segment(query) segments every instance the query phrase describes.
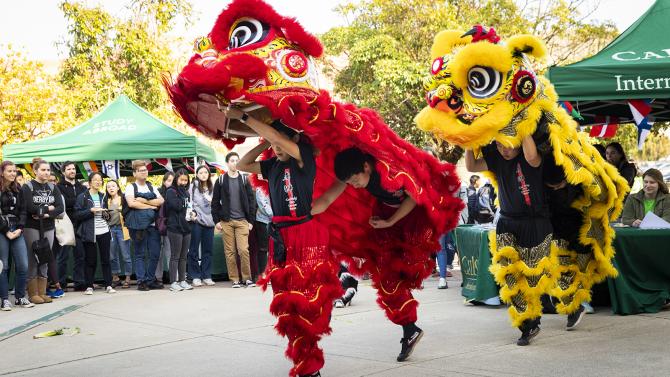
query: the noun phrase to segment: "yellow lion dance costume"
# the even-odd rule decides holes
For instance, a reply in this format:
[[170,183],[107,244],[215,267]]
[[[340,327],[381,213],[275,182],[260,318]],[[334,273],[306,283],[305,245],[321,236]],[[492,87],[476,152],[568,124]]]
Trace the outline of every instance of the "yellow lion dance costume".
[[475,156],[481,155],[481,148],[495,141],[511,147],[519,147],[524,136],[533,135],[540,153],[545,157],[553,158],[555,165],[569,185],[578,189],[580,194],[572,200],[568,209],[576,213],[576,224],[572,242],[557,236],[556,225],[549,255],[537,260],[530,251],[517,247],[507,239],[491,233],[490,244],[494,262],[490,269],[501,289],[501,299],[510,305],[509,312],[513,326],[520,327],[525,321],[540,317],[542,310],[540,295],[547,293],[559,298],[558,311],[564,314],[575,313],[583,301],[590,301],[590,290],[593,284],[618,274],[610,262],[615,250],[611,246],[614,234],[609,221],[616,219],[621,211],[624,198],[629,189],[626,182],[611,165],[606,162],[589,142],[585,134],[577,132],[577,125],[557,103],[557,95],[547,79],[535,75],[529,58],[542,59],[546,53],[545,45],[538,39],[529,35],[516,35],[502,43],[493,29],[487,30],[479,25],[467,32],[450,30],[441,32],[436,36],[431,50],[432,74],[424,83],[428,105],[414,119],[419,128],[453,144],[473,149]]

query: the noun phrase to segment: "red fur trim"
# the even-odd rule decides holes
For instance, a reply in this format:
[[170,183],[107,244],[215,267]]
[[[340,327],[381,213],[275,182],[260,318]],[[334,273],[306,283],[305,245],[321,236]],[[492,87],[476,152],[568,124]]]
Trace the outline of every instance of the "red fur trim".
[[270,25],[277,32],[281,32],[291,42],[298,46],[309,55],[317,58],[321,56],[323,48],[319,40],[314,36],[305,31],[303,27],[293,18],[285,17],[279,14],[269,5],[263,1],[259,0],[234,0],[218,17],[213,29],[210,33],[211,38],[214,45],[219,51],[225,51],[229,45],[230,28],[236,20],[242,17],[249,17],[257,19]]

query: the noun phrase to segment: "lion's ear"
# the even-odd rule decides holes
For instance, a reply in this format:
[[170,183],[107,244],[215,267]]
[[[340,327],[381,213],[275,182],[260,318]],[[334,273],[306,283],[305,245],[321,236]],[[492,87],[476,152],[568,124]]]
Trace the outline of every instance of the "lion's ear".
[[463,33],[462,31],[452,30],[443,30],[435,36],[433,44],[431,48],[431,59],[435,59],[443,56],[447,54],[452,51],[455,46],[459,45],[463,45],[468,43],[472,40],[470,36],[462,37]]
[[530,35],[518,35],[509,38],[506,42],[506,45],[512,54],[512,55],[517,56],[523,54],[531,56],[539,60],[544,58],[547,52],[544,43],[539,39]]

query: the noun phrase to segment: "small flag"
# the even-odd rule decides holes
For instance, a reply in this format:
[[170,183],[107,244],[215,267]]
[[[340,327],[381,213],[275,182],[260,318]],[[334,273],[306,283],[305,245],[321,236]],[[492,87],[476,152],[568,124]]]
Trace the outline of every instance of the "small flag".
[[29,176],[35,177],[35,173],[34,172],[31,164],[29,163],[25,163],[24,165],[24,169],[31,175]]
[[569,101],[563,101],[559,103],[561,104],[561,105],[568,113],[570,115],[575,119],[580,120],[584,120],[580,113],[575,109]]
[[164,167],[167,171],[174,172],[174,170],[172,164],[171,159],[165,158],[158,158],[153,160],[155,161],[155,162]]
[[618,117],[613,116],[609,116],[603,117],[598,115],[595,119],[596,124],[591,127],[590,134],[591,137],[608,138],[615,136],[618,127],[619,121]]
[[103,174],[112,179],[116,179],[120,178],[120,164],[118,160],[104,160],[102,168]]
[[631,110],[632,115],[638,128],[638,151],[643,149],[644,142],[650,131],[653,123],[649,122],[648,117],[651,111],[651,100],[629,100],[628,103]]
[[85,161],[83,162],[78,162],[78,165],[81,172],[84,178],[84,179],[88,179],[89,175],[94,172],[98,172],[99,171],[97,165],[94,161]]
[[189,162],[190,158],[186,157],[182,158],[181,160],[184,165],[184,169],[185,167],[188,171],[193,172],[195,171],[193,167],[190,166]]
[[206,161],[206,164],[210,166],[215,167],[218,173],[220,174],[224,174],[226,171],[226,167],[224,164],[217,162],[212,162]]

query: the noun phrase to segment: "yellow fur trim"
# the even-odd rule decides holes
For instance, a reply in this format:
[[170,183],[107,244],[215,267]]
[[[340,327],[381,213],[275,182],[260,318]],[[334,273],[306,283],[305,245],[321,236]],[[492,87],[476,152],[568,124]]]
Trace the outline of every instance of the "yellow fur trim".
[[[508,309],[512,326],[519,327],[527,319],[531,319],[541,316],[542,308],[540,297],[544,294],[549,293],[556,285],[556,276],[553,271],[558,264],[557,259],[558,247],[552,242],[549,256],[542,258],[535,268],[531,268],[518,258],[518,253],[513,247],[507,246],[498,249],[494,232],[489,232],[489,239],[490,250],[492,254],[492,264],[489,269],[495,280],[501,287],[499,294],[502,301],[508,304],[512,304],[515,295],[520,295],[526,304],[526,310],[520,312],[512,305]],[[528,282],[529,276],[541,276],[535,286],[531,287]],[[513,275],[515,283],[511,288],[507,283],[506,276]],[[500,262],[504,258],[509,259],[509,264],[503,266]]]
[[471,42],[472,38],[471,36],[461,37],[464,33],[463,31],[451,30],[445,30],[440,32],[435,36],[431,51],[431,61],[439,57],[446,55],[452,51],[454,47],[467,44]]
[[543,59],[547,53],[545,45],[541,40],[531,35],[518,35],[509,38],[506,43],[507,46],[511,54],[515,55],[521,53],[532,56],[537,59]]

